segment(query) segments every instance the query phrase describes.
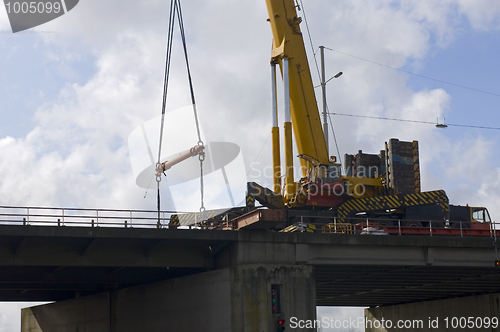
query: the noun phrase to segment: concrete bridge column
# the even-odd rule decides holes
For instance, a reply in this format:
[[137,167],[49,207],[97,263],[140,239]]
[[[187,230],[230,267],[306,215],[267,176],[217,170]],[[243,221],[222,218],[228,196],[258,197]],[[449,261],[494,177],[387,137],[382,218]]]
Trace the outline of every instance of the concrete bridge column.
[[[242,331],[247,332],[278,331],[277,321],[284,318],[286,331],[290,330],[290,320],[293,316],[302,321],[313,321],[316,317],[316,308],[314,271],[311,266],[265,264],[254,264],[250,265],[240,265],[156,283],[144,285],[23,309],[21,332],[82,332],[86,331],[99,332],[134,332],[138,331],[159,332],[171,331],[180,332],[184,331],[227,332]],[[297,328],[293,331],[317,331],[311,328]],[[276,298],[275,313],[273,313],[272,293]]]
[[434,332],[449,331],[500,331],[500,293],[481,295],[440,300],[421,302],[406,304],[371,308],[365,309],[365,316],[366,332],[418,331],[430,331]]

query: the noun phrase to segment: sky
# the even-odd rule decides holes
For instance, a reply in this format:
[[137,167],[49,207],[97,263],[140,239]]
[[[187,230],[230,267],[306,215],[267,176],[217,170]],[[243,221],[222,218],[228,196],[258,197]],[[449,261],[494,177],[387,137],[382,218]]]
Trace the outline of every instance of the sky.
[[[23,32],[12,33],[5,9],[0,7],[0,172],[0,200],[2,206],[36,206],[131,209],[156,209],[154,182],[147,192],[136,181],[145,152],[136,152],[130,138],[134,130],[153,122],[149,142],[155,156],[158,150],[156,118],[161,112],[169,6],[169,1],[81,0],[73,10],[54,20]],[[328,78],[341,71],[345,74],[326,85],[329,112],[486,127],[500,127],[499,103],[500,86],[496,81],[500,75],[500,2],[493,0],[392,1],[348,0],[304,0],[299,15],[306,18],[307,25],[301,24],[315,85],[319,81],[313,54],[319,59],[318,46],[325,45],[325,65]],[[236,206],[244,194],[241,184],[247,174],[268,186],[272,181],[262,171],[271,164],[270,129],[271,124],[269,63],[272,37],[264,1],[193,0],[182,4],[185,31],[197,108],[205,141],[235,143],[240,149],[229,175]],[[330,136],[330,154],[378,153],[390,138],[419,141],[423,190],[445,189],[452,204],[487,206],[494,221],[500,214],[498,205],[500,178],[499,130],[451,126],[443,130],[427,124],[348,117],[336,115],[331,117],[339,152]],[[190,105],[190,99],[178,30],[174,37],[167,110],[172,115]],[[183,202],[190,202],[181,209],[199,210],[199,179],[170,191]],[[206,178],[206,209],[227,206],[225,192],[218,185],[220,178]],[[14,331],[20,325],[17,304],[1,304],[0,331]],[[198,140],[181,133],[163,142],[171,154]],[[191,128],[193,123],[181,116],[171,116],[166,128]],[[339,308],[322,308],[321,315],[342,315]],[[167,200],[168,190],[163,187],[164,207],[180,206]]]

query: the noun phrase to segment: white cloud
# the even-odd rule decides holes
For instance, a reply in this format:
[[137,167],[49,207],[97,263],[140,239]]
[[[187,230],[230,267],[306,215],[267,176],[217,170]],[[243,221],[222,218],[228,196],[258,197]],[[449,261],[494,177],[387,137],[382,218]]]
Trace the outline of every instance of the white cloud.
[[140,199],[135,203],[127,199],[128,195],[136,196],[138,191],[134,186],[127,156],[126,138],[135,124],[140,122],[141,116],[151,114],[156,107],[152,102],[160,89],[155,87],[153,78],[161,78],[161,74],[153,75],[153,68],[143,60],[148,59],[149,43],[155,41],[145,36],[140,37],[129,35],[120,38],[113,46],[103,53],[97,63],[98,71],[85,85],[69,84],[62,90],[57,100],[41,106],[35,114],[37,126],[23,139],[4,138],[0,145],[4,157],[0,163],[0,170],[7,180],[0,183],[0,194],[5,204],[16,204],[55,205],[68,204],[81,206],[90,205],[125,207],[130,204],[134,206],[144,206]]
[[491,29],[496,30],[500,29],[500,2],[493,0],[457,0],[460,10],[464,15],[466,15],[471,24],[474,29],[486,31]]
[[[34,126],[27,136],[18,138],[0,137],[0,197],[3,205],[38,205],[119,208],[156,208],[154,194],[143,200],[144,190],[136,187],[128,156],[127,139],[131,131],[143,122],[160,114],[169,2],[157,0],[138,2],[85,0],[63,17],[34,29],[38,31],[57,31],[53,34],[43,34],[44,45],[55,50],[34,61],[58,63],[65,83],[57,98],[37,105]],[[256,159],[265,166],[270,164],[270,141],[264,146],[270,130],[270,95],[269,63],[271,36],[264,2],[219,1],[187,1],[183,8],[193,82],[200,115],[208,141],[233,141],[240,146],[247,165]],[[499,28],[500,4],[492,0],[400,1],[326,1],[306,2],[306,12],[314,43],[396,68],[411,64],[421,68],[430,54],[448,46],[466,29],[464,19],[469,20],[473,29],[491,31]],[[422,182],[425,189],[446,189],[454,202],[469,198],[477,204],[487,203],[494,209],[498,198],[494,186],[500,183],[500,169],[487,157],[495,154],[496,144],[475,134],[453,141],[432,126],[373,120],[363,120],[334,116],[333,120],[341,153],[355,153],[361,149],[368,153],[377,153],[391,136],[406,140],[419,140],[422,166]],[[343,71],[344,76],[327,84],[330,112],[430,121],[453,113],[449,107],[453,95],[445,89],[414,91],[408,87],[406,74],[339,53],[326,51],[327,73]],[[168,107],[173,110],[189,102],[185,69],[178,37],[176,33]],[[93,72],[86,81],[77,83],[76,78],[82,76],[78,67],[83,60],[93,62]],[[0,29],[7,28],[6,17],[0,9]],[[305,24],[301,26],[308,49],[309,45]],[[317,83],[316,69],[310,58],[313,77]],[[10,49],[13,59],[20,50]],[[189,198],[198,202],[198,192]]]
[[354,307],[317,307],[317,319],[321,321],[322,332],[339,331],[350,331],[355,332],[364,331],[364,308]]
[[[134,200],[138,191],[133,189],[131,170],[127,158],[126,139],[132,128],[160,113],[168,6],[159,1],[150,1],[140,5],[114,1],[104,4],[92,1],[84,1],[68,14],[41,27],[60,33],[43,35],[47,46],[53,45],[57,52],[46,52],[46,61],[59,62],[68,82],[56,100],[40,105],[35,116],[37,126],[24,138],[2,140],[2,148],[8,157],[0,164],[1,172],[13,179],[0,185],[0,193],[9,203],[58,204],[62,201],[71,202],[81,191],[98,192],[110,200],[94,199],[86,194],[86,200],[79,200],[80,205],[96,203],[124,206]],[[242,147],[247,164],[255,160],[268,136],[269,118],[269,71],[267,67],[271,35],[265,20],[267,14],[263,3],[256,6],[223,1],[217,7],[225,7],[225,11],[216,11],[212,3],[185,4],[184,12],[193,80],[200,114],[208,140],[231,141]],[[400,67],[412,59],[423,61],[433,44],[431,36],[435,35],[442,48],[456,36],[459,12],[472,18],[479,9],[470,9],[467,1],[455,2],[450,0],[436,4],[426,1],[407,3],[359,1],[353,2],[341,1],[332,6],[316,3],[306,4],[310,28],[318,43],[394,67]],[[329,83],[328,95],[332,112],[422,120],[441,118],[448,112],[450,97],[444,90],[412,91],[404,85],[408,75],[331,51],[327,56],[328,65],[335,61],[335,68],[327,67],[330,71],[342,69],[346,75]],[[337,138],[343,152],[353,153],[360,149],[374,154],[383,147],[383,142],[392,137],[421,141],[421,158],[424,168],[430,169],[439,148],[433,147],[436,140],[442,140],[441,146],[453,145],[431,126],[334,117]],[[168,106],[172,109],[189,101],[189,93],[177,33],[172,63]],[[95,58],[95,74],[84,84],[73,83],[74,70],[82,58]],[[270,162],[268,147],[264,147],[258,160],[266,164]],[[238,29],[245,21],[252,29]],[[45,188],[44,195],[39,194],[41,186]],[[229,11],[241,15],[225,15]],[[125,197],[126,203],[115,201]],[[14,191],[20,195],[3,194]]]
[[7,15],[7,11],[1,10],[0,11],[0,31],[6,32],[8,31],[12,31],[11,29],[9,20]]
[[[500,206],[498,206],[498,202],[500,198],[500,196],[497,189],[500,185],[500,169],[490,169],[483,175],[489,179],[481,183],[476,192],[473,196],[466,196],[467,192],[462,193],[468,200],[464,202],[473,206],[482,206],[487,207],[490,213],[492,220],[496,222],[500,222]],[[498,225],[496,228],[499,229]]]
[[10,302],[8,303],[0,303],[0,329],[2,332],[13,331],[21,331],[21,309],[27,307],[43,304],[48,302]]

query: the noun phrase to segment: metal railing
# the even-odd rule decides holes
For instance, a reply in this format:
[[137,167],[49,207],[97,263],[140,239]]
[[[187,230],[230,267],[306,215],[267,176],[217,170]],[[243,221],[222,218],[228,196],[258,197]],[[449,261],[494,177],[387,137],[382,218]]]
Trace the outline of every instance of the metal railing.
[[21,225],[54,226],[71,226],[94,227],[116,227],[127,228],[131,227],[152,228],[163,228],[167,226],[170,220],[170,215],[174,213],[180,213],[173,211],[161,211],[158,216],[158,211],[146,210],[95,209],[77,208],[28,207],[9,206],[0,206],[0,224]]
[[[319,216],[296,216],[300,221],[288,227],[286,231],[339,234],[388,235],[421,235],[436,236],[440,235],[473,236],[489,236],[496,239],[497,235],[500,235],[500,227],[495,226],[499,223],[493,222],[475,222],[455,221],[433,220],[399,219],[367,218],[347,218],[350,220],[343,220],[342,218]],[[313,219],[313,223],[307,221]]]
[[[426,235],[430,236],[443,235],[478,236],[489,236],[496,239],[498,230],[496,222],[486,223],[475,223],[460,221],[414,220],[403,220],[375,218],[349,218],[349,222],[340,218],[317,216],[312,217],[305,215],[298,217],[300,221],[284,229],[283,232],[301,232],[339,234],[402,235]],[[12,206],[0,206],[0,224],[15,225],[58,226],[100,227],[141,228],[167,228],[170,221],[170,215],[188,212],[170,211],[161,211],[147,210],[98,209],[78,208],[26,207]]]

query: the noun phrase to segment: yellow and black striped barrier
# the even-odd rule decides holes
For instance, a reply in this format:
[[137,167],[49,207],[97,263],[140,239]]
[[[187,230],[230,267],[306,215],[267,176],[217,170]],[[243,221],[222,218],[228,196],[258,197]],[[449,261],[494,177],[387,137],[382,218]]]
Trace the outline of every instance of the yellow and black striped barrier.
[[338,207],[337,212],[338,218],[343,218],[351,216],[359,212],[363,212],[383,210],[404,208],[404,207],[436,204],[438,203],[442,209],[445,218],[449,220],[449,201],[447,195],[443,190],[410,194],[401,194],[380,196],[348,200]]
[[210,219],[214,217],[227,211],[229,209],[216,209],[214,210],[207,210],[202,212],[198,212],[179,214],[172,214],[170,217],[170,221],[169,226],[174,221],[173,225],[182,226],[187,226],[192,225],[198,222]]

